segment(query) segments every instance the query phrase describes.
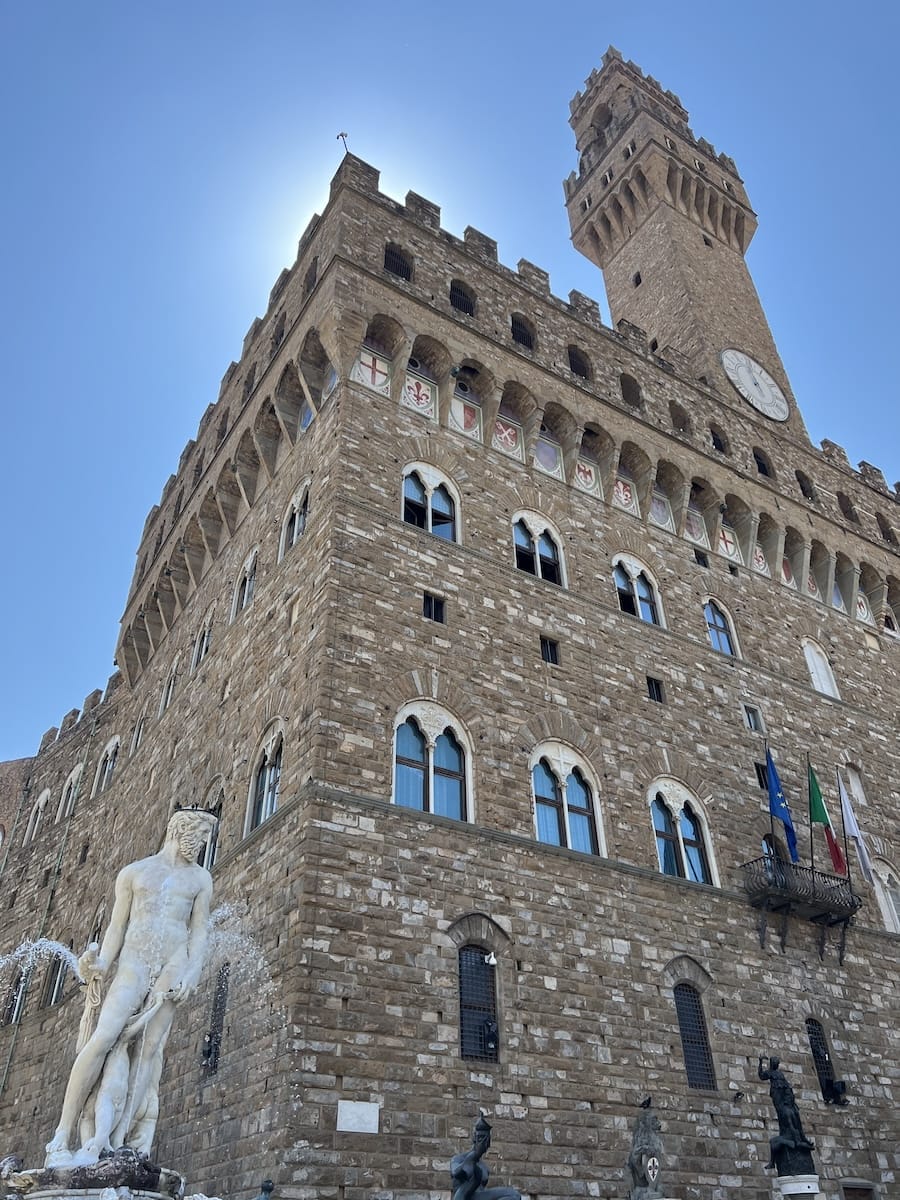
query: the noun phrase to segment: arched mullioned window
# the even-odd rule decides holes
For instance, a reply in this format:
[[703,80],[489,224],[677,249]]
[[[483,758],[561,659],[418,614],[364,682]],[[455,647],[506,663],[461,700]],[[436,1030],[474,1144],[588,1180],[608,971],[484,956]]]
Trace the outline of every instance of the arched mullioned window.
[[823,694],[839,700],[840,695],[830,663],[827,656],[821,646],[811,639],[805,638],[802,643],[804,655],[814,689]]
[[[48,968],[43,992],[41,999],[41,1007],[51,1007],[59,1003],[63,997],[66,984],[69,979],[69,967],[66,959],[57,953],[52,959]],[[68,947],[71,952],[74,947],[74,942],[69,940]]]
[[120,739],[116,737],[108,742],[102,754],[96,770],[91,795],[93,797],[103,792],[111,785],[116,767],[119,753]]
[[460,1023],[460,1058],[493,1062],[499,1059],[499,1035],[496,978],[496,956],[482,945],[467,944],[459,948],[458,955]]
[[244,562],[235,587],[233,596],[231,617],[232,621],[251,604],[255,592],[258,560],[257,552],[254,550]]
[[546,519],[535,513],[523,513],[516,516],[513,522],[513,534],[515,557],[515,564],[518,569],[560,586],[565,586],[564,567],[560,549],[559,535],[550,526]]
[[673,989],[677,1017],[688,1083],[688,1087],[713,1090],[717,1087],[714,1067],[701,996],[698,990],[691,983],[679,982]]
[[23,840],[23,846],[27,846],[37,840],[51,794],[50,789],[48,788],[43,790],[31,809]]
[[393,803],[403,807],[463,821],[472,819],[469,739],[461,725],[447,710],[431,702],[419,701],[406,705],[400,710],[395,728],[394,773]]
[[284,735],[282,723],[276,720],[269,727],[255,758],[250,790],[246,828],[247,834],[271,818],[277,810],[281,779]]
[[730,618],[725,610],[716,601],[709,599],[704,606],[704,612],[709,640],[714,650],[733,657],[738,657],[737,644]]
[[162,716],[170,706],[174,697],[179,677],[178,667],[180,661],[176,658],[172,665],[164,686],[161,697],[159,711],[159,716]]
[[597,803],[597,785],[586,762],[564,743],[552,742],[540,745],[533,754],[531,761],[532,785],[535,810],[535,829],[538,841],[595,855],[605,853],[602,830]]
[[77,797],[83,764],[79,763],[70,773],[63,786],[56,818],[57,822],[68,818],[73,813]]
[[190,669],[192,673],[199,667],[206,657],[210,650],[212,638],[212,617],[210,613],[204,620],[195,637],[191,655]]
[[282,523],[282,529],[279,550],[279,562],[288,552],[300,539],[305,531],[309,512],[309,487],[305,483],[293,496]]
[[654,830],[659,868],[662,873],[672,876],[710,885],[718,884],[704,820],[699,802],[687,788],[676,780],[668,779],[657,782],[651,787],[649,795],[651,816]]
[[403,486],[403,507],[402,514],[404,522],[426,530],[452,543],[458,541],[458,502],[455,489],[448,479],[428,464],[416,463],[404,469]]
[[627,555],[617,555],[613,561],[613,579],[616,587],[619,606],[622,611],[639,618],[645,622],[657,625],[663,625],[661,606],[655,584],[647,570],[640,561]]
[[884,859],[874,859],[871,864],[876,895],[885,927],[890,932],[900,934],[900,872]]

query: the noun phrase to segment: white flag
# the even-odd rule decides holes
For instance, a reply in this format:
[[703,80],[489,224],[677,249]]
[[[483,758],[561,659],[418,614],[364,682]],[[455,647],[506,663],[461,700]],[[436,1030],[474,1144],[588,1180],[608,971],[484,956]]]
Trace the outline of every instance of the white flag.
[[837,773],[844,825],[848,837],[854,841],[858,854],[862,874],[868,883],[873,883],[873,876],[870,858],[849,797],[839,770]]

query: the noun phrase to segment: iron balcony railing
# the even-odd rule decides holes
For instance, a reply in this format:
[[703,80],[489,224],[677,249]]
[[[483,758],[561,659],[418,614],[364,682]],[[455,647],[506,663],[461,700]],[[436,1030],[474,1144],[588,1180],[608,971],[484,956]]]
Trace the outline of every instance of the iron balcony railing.
[[848,879],[823,873],[808,867],[786,862],[771,856],[763,856],[742,865],[744,883],[751,905],[774,912],[789,913],[813,921],[831,924],[847,920],[861,907],[862,901],[854,892]]

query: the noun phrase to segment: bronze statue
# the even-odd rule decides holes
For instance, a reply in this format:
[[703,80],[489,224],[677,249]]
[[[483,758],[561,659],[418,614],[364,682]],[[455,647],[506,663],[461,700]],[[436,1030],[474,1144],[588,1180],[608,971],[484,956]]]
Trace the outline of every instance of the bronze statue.
[[[805,1135],[793,1091],[780,1067],[780,1058],[759,1056],[758,1077],[770,1082],[770,1095],[778,1118],[779,1130],[778,1136],[770,1139],[771,1156],[767,1167],[777,1169],[778,1176],[816,1174],[812,1157],[813,1145]],[[764,1069],[763,1062],[768,1060],[768,1067]]]
[[452,1200],[522,1200],[521,1195],[516,1189],[509,1187],[485,1187],[489,1176],[489,1169],[481,1160],[491,1144],[491,1127],[482,1114],[474,1127],[472,1150],[453,1156],[450,1165],[452,1185]]

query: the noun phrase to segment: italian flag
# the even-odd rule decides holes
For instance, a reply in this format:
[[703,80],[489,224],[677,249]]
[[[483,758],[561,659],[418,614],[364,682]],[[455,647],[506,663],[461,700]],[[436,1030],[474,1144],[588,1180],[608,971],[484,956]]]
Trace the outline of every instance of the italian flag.
[[818,823],[824,826],[826,839],[833,867],[837,874],[844,875],[848,872],[844,855],[834,833],[817,778],[810,764],[808,770],[810,825]]

